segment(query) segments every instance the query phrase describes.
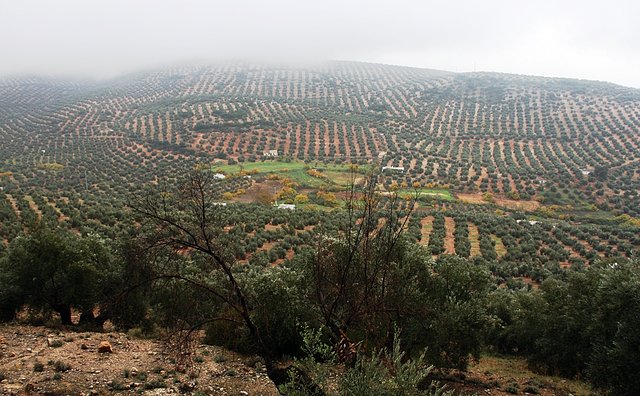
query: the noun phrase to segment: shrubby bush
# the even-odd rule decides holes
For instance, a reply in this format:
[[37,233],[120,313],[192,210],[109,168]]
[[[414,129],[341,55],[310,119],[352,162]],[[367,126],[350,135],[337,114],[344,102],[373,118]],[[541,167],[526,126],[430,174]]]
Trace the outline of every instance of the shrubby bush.
[[496,325],[489,334],[489,342],[500,351],[525,355],[531,366],[543,372],[571,377],[578,376],[586,377],[594,386],[614,395],[635,395],[640,393],[640,383],[636,374],[640,369],[640,334],[637,330],[640,325],[640,265],[638,261],[608,260],[592,266],[584,271],[570,273],[564,278],[556,276],[545,280],[538,291],[513,293],[498,291],[491,296],[489,310],[497,320]]

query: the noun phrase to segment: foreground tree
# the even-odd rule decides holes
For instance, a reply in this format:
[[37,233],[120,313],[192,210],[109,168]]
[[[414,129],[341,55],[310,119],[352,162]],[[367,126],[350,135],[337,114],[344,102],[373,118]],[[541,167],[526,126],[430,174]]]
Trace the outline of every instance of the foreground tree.
[[15,239],[11,244],[6,255],[0,262],[0,268],[2,288],[0,292],[0,302],[4,318],[11,319],[25,305],[36,310],[52,310],[58,314],[63,325],[73,325],[71,317],[72,308],[82,311],[81,322],[94,322],[93,310],[110,294],[111,278],[115,261],[112,253],[105,241],[95,236],[80,237],[65,230],[38,225],[30,232]]
[[399,196],[395,195],[386,198],[377,192],[377,177],[369,176],[360,184],[356,183],[354,173],[344,211],[345,220],[337,236],[319,235],[314,250],[299,260],[307,272],[309,281],[309,292],[325,326],[330,330],[334,342],[342,346],[340,358],[353,364],[355,360],[355,345],[351,338],[355,336],[369,345],[390,345],[394,331],[393,321],[403,315],[408,293],[414,293],[417,289],[410,284],[413,277],[405,278],[410,272],[423,273],[426,268],[422,256],[411,250],[406,240],[402,238],[403,230],[408,223],[415,201],[411,201],[404,211],[398,209]]
[[368,350],[379,348],[391,348],[396,329],[400,328],[405,350],[418,351],[428,348],[429,361],[441,367],[466,368],[470,354],[479,355],[483,331],[489,321],[484,308],[484,299],[488,291],[489,279],[487,271],[460,258],[448,257],[434,262],[423,248],[409,241],[405,235],[416,198],[407,201],[396,194],[382,194],[376,191],[377,181],[375,177],[369,177],[359,184],[352,183],[345,210],[345,221],[337,236],[320,235],[314,250],[299,260],[307,274],[310,302],[317,310],[325,327],[329,329],[342,361],[351,364],[355,363],[357,344]]
[[277,354],[263,335],[256,321],[252,304],[248,297],[250,293],[245,289],[231,248],[234,243],[224,231],[224,207],[217,204],[220,193],[210,172],[195,171],[187,175],[176,190],[153,191],[137,199],[131,206],[142,221],[142,229],[139,234],[141,243],[148,249],[147,259],[154,268],[149,274],[148,282],[162,283],[164,296],[171,297],[168,308],[173,310],[165,316],[172,320],[173,336],[170,340],[182,353],[178,356],[184,356],[197,333],[205,325],[220,322],[242,327],[246,330],[248,339],[257,354],[264,360],[269,378],[278,386],[288,381],[290,367],[279,367],[277,360]]

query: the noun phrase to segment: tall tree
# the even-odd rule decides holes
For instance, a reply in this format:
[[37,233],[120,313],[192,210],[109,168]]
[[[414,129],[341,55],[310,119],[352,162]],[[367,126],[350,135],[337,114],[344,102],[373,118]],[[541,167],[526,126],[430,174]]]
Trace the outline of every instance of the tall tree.
[[35,309],[47,308],[55,311],[64,325],[72,324],[71,316],[72,308],[80,309],[88,317],[93,317],[92,311],[104,296],[103,291],[109,281],[109,275],[114,264],[114,258],[106,242],[95,236],[80,237],[65,230],[38,225],[35,229],[24,235],[16,238],[11,244],[5,257],[0,264],[0,270],[3,274],[4,282],[8,286],[4,291],[3,303],[13,305],[2,310],[6,312],[18,310],[24,303]]

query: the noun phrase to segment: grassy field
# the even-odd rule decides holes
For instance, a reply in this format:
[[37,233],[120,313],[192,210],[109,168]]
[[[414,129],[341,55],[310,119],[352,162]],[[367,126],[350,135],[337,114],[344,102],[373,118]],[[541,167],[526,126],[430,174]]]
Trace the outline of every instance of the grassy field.
[[456,199],[449,190],[445,189],[431,189],[423,188],[413,189],[410,188],[406,189],[402,189],[398,191],[399,195],[403,197],[413,197],[416,193],[418,196],[418,198],[432,198],[447,201],[455,201]]

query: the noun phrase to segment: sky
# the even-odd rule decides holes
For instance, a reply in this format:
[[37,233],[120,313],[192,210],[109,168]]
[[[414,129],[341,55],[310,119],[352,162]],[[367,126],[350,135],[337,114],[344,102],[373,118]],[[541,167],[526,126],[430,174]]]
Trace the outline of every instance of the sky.
[[437,69],[457,72],[486,71],[607,81],[640,89],[640,1],[634,0],[422,0],[208,0],[0,0],[0,75],[33,74],[98,78],[109,78],[139,70],[195,61],[252,60],[291,63],[337,60],[361,61]]

